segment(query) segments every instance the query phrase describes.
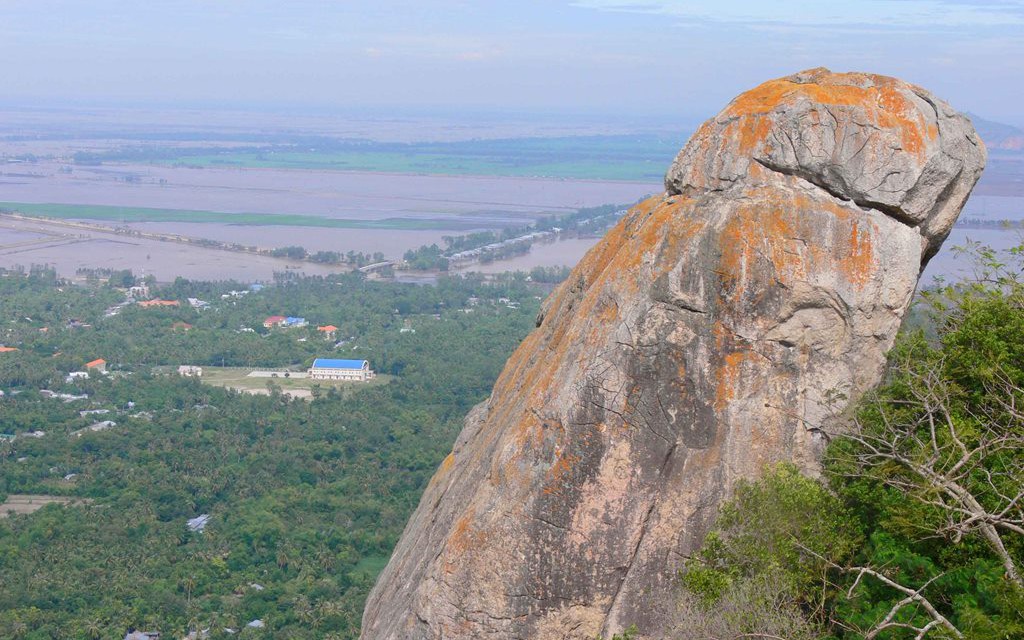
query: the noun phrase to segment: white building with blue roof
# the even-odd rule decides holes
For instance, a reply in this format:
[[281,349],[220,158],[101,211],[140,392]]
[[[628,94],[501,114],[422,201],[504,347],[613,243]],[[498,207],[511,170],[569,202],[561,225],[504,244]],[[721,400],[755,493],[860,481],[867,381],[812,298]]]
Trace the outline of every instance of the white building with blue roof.
[[375,373],[369,368],[368,360],[338,359],[316,358],[308,372],[309,379],[328,380],[367,381],[375,377]]

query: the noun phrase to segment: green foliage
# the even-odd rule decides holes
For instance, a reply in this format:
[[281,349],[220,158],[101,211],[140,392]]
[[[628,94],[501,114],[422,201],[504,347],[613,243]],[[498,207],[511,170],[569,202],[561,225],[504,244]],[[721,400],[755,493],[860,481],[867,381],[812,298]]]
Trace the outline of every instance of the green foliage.
[[[884,567],[890,576],[915,589],[929,582],[926,595],[967,638],[1024,637],[1024,616],[1020,607],[1023,590],[1013,580],[1007,567],[1024,564],[1024,538],[1017,523],[1024,523],[1024,510],[1017,496],[1024,480],[1024,420],[1016,408],[1024,397],[1024,288],[1018,278],[1021,252],[1017,249],[1004,258],[981,246],[968,247],[978,266],[978,279],[930,291],[924,298],[934,332],[932,340],[923,329],[904,334],[892,356],[893,366],[886,383],[858,409],[855,435],[837,440],[829,450],[828,471],[834,488],[869,533],[868,542],[860,552],[857,564]],[[903,596],[874,581],[862,583],[854,598],[841,604],[842,618],[864,629],[883,615]],[[901,611],[899,619],[919,626],[930,619],[921,612]]]
[[850,518],[839,501],[815,480],[803,476],[794,465],[782,464],[772,468],[758,483],[741,482],[737,485],[734,496],[721,510],[716,527],[719,533],[707,550],[706,564],[726,564],[742,575],[752,575],[781,572],[787,583],[800,590],[806,589],[820,579],[821,558],[832,560],[846,557],[858,542],[855,531],[849,531]]
[[532,282],[539,283],[559,283],[567,279],[571,271],[569,267],[564,266],[560,267],[549,267],[537,266],[530,270],[530,278]]
[[[124,298],[110,287],[70,287],[42,274],[0,277],[0,331],[21,351],[0,354],[0,420],[18,439],[0,445],[0,495],[29,493],[73,496],[92,500],[81,506],[49,505],[32,514],[0,519],[0,638],[121,638],[129,625],[179,638],[190,628],[237,629],[258,617],[268,624],[264,636],[288,638],[356,637],[365,597],[390,554],[426,482],[448,451],[469,409],[485,397],[509,354],[531,327],[539,306],[523,275],[488,282],[478,278],[444,278],[434,287],[369,282],[357,275],[291,280],[240,296],[240,284],[178,281],[155,292],[165,299],[196,297],[212,302],[209,309],[125,307],[114,317],[104,311]],[[358,393],[321,392],[311,401],[238,393],[167,373],[176,364],[306,365],[315,355],[341,357],[368,357],[376,370],[398,376],[391,384],[361,388]],[[65,382],[65,373],[100,355],[111,363],[112,375]],[[265,330],[261,321],[271,314],[305,315],[314,327]],[[340,326],[341,347],[316,334],[315,322]],[[71,433],[107,417],[118,422],[115,428],[74,437]],[[71,403],[41,396],[40,388],[89,396]],[[206,513],[212,517],[202,533],[188,531],[185,520]],[[461,311],[470,295],[481,299],[470,314]],[[496,302],[500,296],[519,301],[519,310]],[[194,325],[188,332],[171,329],[176,320]],[[109,410],[111,414],[81,416],[85,409]],[[68,319],[79,318],[90,327],[70,328]],[[47,432],[42,438],[24,436],[35,429]],[[409,319],[417,332],[399,332]]]
[[272,249],[269,255],[276,257],[281,257],[296,260],[304,260],[307,255],[306,249],[300,246],[296,246],[295,245]]
[[108,279],[108,283],[112,286],[126,288],[134,286],[138,282],[131,270],[120,270],[112,272]]
[[431,270],[446,271],[448,268],[448,258],[444,256],[442,250],[435,244],[420,246],[422,247],[414,250],[409,250],[404,254],[404,259],[409,268],[416,270]]
[[814,613],[818,622],[823,622],[824,604],[817,592],[829,562],[839,562],[848,557],[859,544],[858,531],[850,526],[851,518],[839,500],[817,481],[803,476],[794,465],[781,464],[772,468],[757,482],[740,481],[735,490],[734,497],[723,505],[713,530],[706,538],[699,553],[688,561],[681,575],[682,588],[697,598],[699,606],[710,610],[721,609],[723,598],[742,599],[748,606],[733,608],[735,628],[744,633],[754,632],[753,620],[745,620],[745,616],[763,617],[763,611],[780,607]]

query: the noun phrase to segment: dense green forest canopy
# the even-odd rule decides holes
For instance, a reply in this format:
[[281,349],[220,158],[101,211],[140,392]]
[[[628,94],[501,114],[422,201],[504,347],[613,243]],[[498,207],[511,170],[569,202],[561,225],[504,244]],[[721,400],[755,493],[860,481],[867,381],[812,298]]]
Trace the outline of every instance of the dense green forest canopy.
[[[108,286],[71,287],[44,269],[0,276],[0,342],[20,350],[0,353],[0,430],[16,438],[0,442],[0,502],[8,493],[74,496],[89,500],[80,506],[49,505],[32,514],[0,518],[0,638],[120,638],[129,625],[179,638],[191,629],[209,629],[214,639],[260,619],[267,627],[244,633],[277,638],[356,637],[364,598],[393,547],[429,476],[447,453],[470,407],[485,398],[506,358],[531,327],[543,292],[528,284],[523,273],[488,282],[479,277],[443,278],[436,287],[370,282],[358,275],[303,279],[288,278],[253,293],[238,283],[175,282],[152,293],[179,305],[163,307],[122,306],[125,294]],[[367,358],[378,372],[396,376],[389,385],[315,389],[313,401],[292,400],[271,387],[270,395],[247,395],[167,373],[179,364],[305,368],[317,356]],[[102,356],[110,373],[67,382],[66,374]],[[303,316],[309,327],[266,329],[261,323],[269,315]],[[107,418],[117,426],[77,436],[71,434]],[[203,531],[190,531],[185,522],[203,514],[211,516]],[[329,341],[315,327],[329,323],[339,328]],[[40,390],[89,397],[65,402]],[[210,303],[203,311],[191,307],[188,298]]]

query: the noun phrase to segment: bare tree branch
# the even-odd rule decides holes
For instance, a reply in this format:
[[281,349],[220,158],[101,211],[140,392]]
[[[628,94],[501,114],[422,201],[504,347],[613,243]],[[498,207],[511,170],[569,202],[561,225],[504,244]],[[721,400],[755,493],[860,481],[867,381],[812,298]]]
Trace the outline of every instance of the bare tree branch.
[[985,399],[973,408],[956,397],[957,391],[943,379],[942,360],[924,367],[904,362],[897,366],[897,374],[905,382],[907,396],[897,401],[876,397],[873,404],[875,423],[868,424],[855,418],[855,428],[843,434],[857,445],[852,459],[855,476],[870,476],[939,511],[947,522],[939,531],[956,542],[966,535],[978,535],[999,558],[1009,579],[1019,586],[1024,587],[1018,560],[1010,554],[1003,539],[1004,535],[1024,535],[1024,411],[1018,409],[1024,390],[1000,372],[985,390]]
[[[900,584],[874,568],[862,566],[845,567],[827,559],[804,545],[797,543],[799,547],[823,561],[826,565],[846,573],[856,574],[856,578],[847,591],[847,598],[852,599],[864,576],[870,576],[906,596],[894,604],[886,616],[863,633],[865,640],[873,640],[883,631],[893,628],[905,628],[917,632],[917,639],[924,638],[928,631],[940,625],[961,639],[963,634],[945,617],[921,593],[944,574],[936,575],[916,589]],[[930,622],[921,627],[916,627],[908,623],[896,622],[895,618],[902,609],[914,603],[925,610],[931,618]]]

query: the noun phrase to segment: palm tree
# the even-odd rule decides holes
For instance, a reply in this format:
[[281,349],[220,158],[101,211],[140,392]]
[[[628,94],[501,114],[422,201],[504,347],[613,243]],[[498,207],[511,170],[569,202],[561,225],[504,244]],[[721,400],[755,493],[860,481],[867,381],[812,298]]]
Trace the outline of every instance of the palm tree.
[[196,582],[194,577],[188,576],[182,580],[182,586],[186,591],[187,603],[187,607],[191,608],[192,589],[194,589]]
[[20,621],[16,621],[12,623],[10,628],[12,635],[12,637],[18,639],[23,638],[27,634],[28,628],[27,624]]
[[308,599],[304,596],[298,596],[295,601],[294,609],[299,620],[307,624],[311,624],[315,616],[313,609]]

